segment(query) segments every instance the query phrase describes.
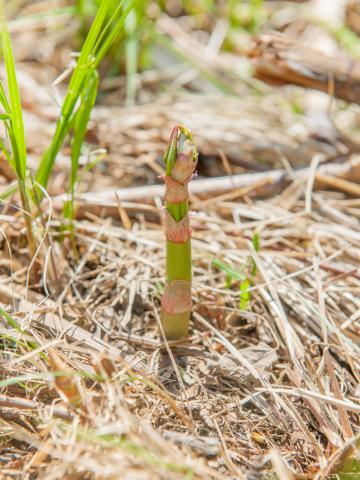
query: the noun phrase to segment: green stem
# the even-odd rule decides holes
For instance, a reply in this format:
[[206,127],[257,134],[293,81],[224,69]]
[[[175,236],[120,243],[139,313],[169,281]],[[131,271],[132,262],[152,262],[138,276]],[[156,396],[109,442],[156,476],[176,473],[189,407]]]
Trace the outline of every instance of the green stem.
[[[165,155],[166,169],[166,175],[165,179],[167,183],[165,199],[165,204],[168,214],[166,221],[167,240],[166,245],[166,283],[162,303],[161,321],[165,337],[169,340],[174,340],[186,337],[188,333],[189,321],[191,313],[191,292],[192,268],[190,232],[186,223],[186,218],[189,214],[189,206],[187,196],[187,185],[196,166],[197,156],[196,150],[192,142],[191,133],[183,127],[177,126],[173,131],[168,149]],[[168,194],[171,198],[171,202],[166,198]],[[177,203],[173,202],[179,199]]]
[[185,280],[191,283],[192,272],[191,263],[191,241],[189,240],[184,243],[180,243],[168,241],[166,243],[166,255],[167,253],[166,262],[166,272],[168,281],[177,280]]
[[[166,261],[166,272],[168,281],[177,280],[186,280],[191,282],[191,242],[189,239],[187,242],[183,243],[174,242],[167,240],[166,245],[167,250]],[[181,221],[188,213],[189,210],[188,201],[175,204],[168,202],[166,204],[166,209],[177,222]]]

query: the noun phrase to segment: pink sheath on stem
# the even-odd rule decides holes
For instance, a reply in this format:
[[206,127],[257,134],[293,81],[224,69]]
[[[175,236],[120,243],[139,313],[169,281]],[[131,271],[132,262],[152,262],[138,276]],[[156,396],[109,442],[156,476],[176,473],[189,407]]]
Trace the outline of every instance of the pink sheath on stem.
[[166,211],[165,216],[166,216],[165,225],[165,229],[166,239],[173,242],[179,243],[183,243],[188,241],[191,237],[191,233],[190,220],[188,215],[178,222],[175,221],[169,212]]
[[184,280],[173,280],[173,281],[166,283],[161,303],[163,310],[171,314],[181,313],[186,311],[190,311],[192,306],[191,293],[190,283]]
[[176,181],[171,177],[166,176],[164,182],[165,180],[166,189],[164,199],[167,203],[168,202],[175,204],[187,201],[189,196],[188,191],[188,187],[187,183],[183,185]]
[[168,340],[174,340],[183,338],[187,335],[189,323],[189,319],[192,305],[191,294],[191,286],[190,282],[179,280],[173,280],[173,281],[166,283],[161,303],[162,307],[161,324]]

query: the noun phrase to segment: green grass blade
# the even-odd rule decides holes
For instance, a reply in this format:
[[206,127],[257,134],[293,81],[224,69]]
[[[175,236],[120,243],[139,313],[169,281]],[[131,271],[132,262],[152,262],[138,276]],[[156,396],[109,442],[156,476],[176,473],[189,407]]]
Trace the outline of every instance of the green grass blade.
[[0,192],[0,201],[4,201],[10,197],[12,195],[18,190],[18,184],[16,183],[11,185],[4,190]]
[[14,318],[0,306],[0,316],[4,318],[9,325],[10,326],[15,329],[21,333],[23,333],[22,329]]
[[[25,181],[26,175],[26,147],[24,127],[20,97],[15,67],[13,52],[9,33],[5,22],[2,15],[1,22],[1,32],[2,46],[7,77],[8,88],[9,92],[9,103],[11,114],[11,128],[14,138],[12,142],[13,152],[17,173],[20,180]],[[3,88],[0,94],[4,108],[6,104],[6,97]]]
[[232,268],[232,267],[218,259],[214,259],[212,263],[213,266],[218,269],[226,273],[228,277],[232,280],[237,281],[244,281],[247,277],[242,273]]
[[98,50],[95,62],[95,67],[97,67],[102,60],[108,50],[118,35],[125,22],[125,20],[130,11],[132,7],[132,4],[129,4],[123,12],[120,18],[116,22],[113,26],[111,31]]
[[249,290],[250,286],[250,282],[246,279],[240,283],[240,294],[239,309],[243,311],[244,311],[248,310],[250,303],[251,298]]
[[[260,251],[260,240],[259,233],[257,232],[255,232],[252,238],[252,242],[254,249],[257,253]],[[257,271],[257,267],[256,263],[254,259],[252,259],[252,264],[251,275],[254,277],[256,275]]]
[[89,55],[93,52],[96,41],[103,30],[103,24],[111,8],[112,0],[103,0],[100,4],[100,6],[97,12],[89,32],[86,38],[80,53],[78,64],[81,64],[89,60]]
[[[107,35],[109,30],[113,24],[120,12],[125,1],[126,0],[121,0],[107,21],[100,34],[96,39],[96,40],[93,46],[93,51],[97,51],[106,38]],[[126,13],[125,16],[126,18]],[[122,18],[124,17],[119,17]]]
[[92,74],[87,88],[82,95],[82,100],[81,105],[76,115],[75,124],[75,133],[72,144],[72,161],[71,182],[70,187],[73,191],[77,177],[78,165],[81,149],[85,136],[92,109],[93,109],[96,100],[99,82],[99,76],[96,70]]
[[65,204],[64,211],[64,217],[73,220],[74,214],[74,196],[75,188],[78,177],[79,161],[80,155],[92,109],[93,109],[96,99],[99,82],[99,77],[97,71],[94,71],[88,85],[86,90],[82,94],[81,104],[76,114],[74,125],[74,129],[75,131],[72,143],[71,162],[71,167],[69,191],[70,200]]
[[[0,28],[1,42],[6,72],[9,97],[8,99],[2,84],[0,84],[0,101],[6,113],[11,116],[11,120],[4,120],[5,128],[10,140],[13,160],[9,162],[10,166],[15,169],[17,176],[21,200],[24,211],[24,219],[26,227],[28,243],[29,256],[34,257],[36,253],[36,243],[32,227],[31,209],[26,184],[27,163],[26,144],[21,102],[19,89],[17,79],[14,58],[10,36],[8,31],[3,12],[4,4],[4,0],[0,0]],[[10,159],[10,151],[8,156],[6,150],[2,148],[7,158]]]
[[11,109],[10,111],[10,106],[7,99],[4,88],[2,82],[0,82],[0,101],[5,111],[10,115]]
[[1,138],[0,141],[0,148],[1,150],[4,154],[7,161],[12,169],[16,172],[16,166],[14,161],[9,151],[6,147],[5,144]]
[[[41,159],[40,165],[36,175],[36,179],[42,186],[46,187],[57,155],[71,127],[76,111],[76,106],[83,90],[87,88],[88,83],[91,81],[92,75],[115,39],[123,25],[127,14],[130,8],[125,9],[121,12],[123,1],[117,4],[112,0],[103,0],[100,5],[89,32],[82,48],[75,68],[69,83],[62,109],[51,144]],[[115,18],[120,15],[118,19]]]
[[[26,332],[25,332],[14,318],[0,306],[0,317],[3,317],[6,322],[7,322],[9,326],[16,330],[20,333],[26,335]],[[33,341],[28,341],[27,343],[30,348],[33,349],[37,348],[39,346]]]

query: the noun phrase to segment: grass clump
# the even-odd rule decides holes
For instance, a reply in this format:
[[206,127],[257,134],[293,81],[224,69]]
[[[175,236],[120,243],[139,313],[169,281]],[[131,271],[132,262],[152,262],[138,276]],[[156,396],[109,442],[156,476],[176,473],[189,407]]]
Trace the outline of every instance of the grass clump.
[[[95,103],[99,84],[98,68],[105,55],[121,31],[134,2],[130,0],[117,2],[113,0],[103,0],[100,4],[81,50],[71,77],[56,125],[55,131],[48,148],[42,156],[35,178],[35,188],[29,188],[28,181],[26,144],[22,108],[11,41],[2,8],[0,14],[1,42],[6,71],[8,96],[2,83],[0,81],[0,101],[3,111],[0,115],[0,119],[4,124],[8,142],[0,140],[0,147],[7,161],[16,174],[17,178],[17,184],[21,199],[26,227],[30,257],[34,257],[36,253],[36,239],[33,231],[32,206],[33,199],[38,204],[42,199],[55,163],[56,158],[67,136],[71,135],[71,171],[68,189],[69,199],[64,208],[64,216],[70,225],[70,231],[73,231],[74,205],[74,196],[78,175],[80,155],[92,109]],[[14,188],[10,188],[5,194],[10,194],[14,193]]]
[[1,120],[3,121],[9,145],[8,147],[1,139],[0,147],[7,161],[16,174],[23,210],[27,234],[29,253],[31,257],[34,257],[36,250],[36,244],[33,229],[30,202],[27,186],[27,163],[25,133],[20,96],[12,47],[9,33],[4,19],[3,6],[3,1],[0,4],[0,28],[2,52],[6,70],[7,81],[8,97],[5,91],[4,85],[0,81],[0,102],[4,111],[1,115]]
[[[93,102],[93,96],[90,92],[94,93],[96,72],[99,65],[112,43],[119,33],[132,6],[132,2],[128,2],[125,8],[124,1],[118,3],[111,0],[103,0],[97,12],[89,32],[82,48],[68,86],[67,91],[56,126],[55,132],[50,145],[42,157],[36,176],[38,183],[46,188],[57,155],[66,137],[75,121],[78,103],[83,104],[83,112],[77,119],[81,124],[81,129],[85,130]],[[75,148],[78,148],[78,139],[84,138],[84,130],[74,142]],[[73,164],[76,163],[77,152],[72,157]],[[88,96],[82,92],[88,92]],[[90,103],[87,107],[84,104]]]

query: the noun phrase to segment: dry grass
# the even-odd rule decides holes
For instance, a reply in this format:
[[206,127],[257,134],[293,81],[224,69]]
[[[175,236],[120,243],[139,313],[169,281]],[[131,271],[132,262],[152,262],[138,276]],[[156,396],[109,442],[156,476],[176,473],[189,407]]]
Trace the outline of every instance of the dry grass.
[[[49,188],[50,195],[43,208],[43,220],[37,224],[37,236],[43,240],[39,256],[42,267],[41,278],[35,276],[27,255],[23,219],[13,198],[1,204],[0,304],[12,317],[0,316],[0,389],[0,463],[2,478],[77,479],[266,479],[324,478],[332,473],[331,466],[360,433],[360,221],[360,200],[353,194],[359,186],[358,146],[352,140],[359,108],[332,103],[332,123],[328,122],[322,96],[317,97],[319,117],[305,110],[315,97],[302,93],[303,116],[291,106],[299,100],[299,90],[265,91],[260,95],[241,83],[241,98],[214,94],[178,93],[168,72],[159,69],[155,83],[167,84],[167,93],[155,96],[154,82],[144,75],[142,89],[152,102],[126,108],[117,103],[123,85],[114,83],[94,112],[88,138],[92,151],[105,147],[109,153],[89,172],[83,173],[76,231],[76,251],[66,239],[60,243],[60,209],[69,167],[68,153],[65,149]],[[191,335],[188,341],[166,344],[159,334],[158,314],[164,271],[164,241],[161,196],[142,195],[122,201],[121,194],[103,199],[106,190],[156,184],[162,171],[161,154],[173,123],[182,122],[192,129],[200,150],[199,177],[210,178],[247,173],[246,185],[223,186],[191,194],[193,237],[194,278]],[[47,73],[36,69],[24,54],[19,80],[26,99],[25,110],[30,160],[35,164],[55,120],[53,103],[43,87]],[[251,301],[246,311],[239,310],[239,281],[226,286],[226,273],[212,266],[215,258],[243,273],[254,260],[258,268],[251,289]],[[0,158],[0,185],[12,182]],[[257,253],[251,239],[257,232],[261,243]],[[95,155],[84,154],[83,165]],[[23,32],[14,41],[23,41]]]

